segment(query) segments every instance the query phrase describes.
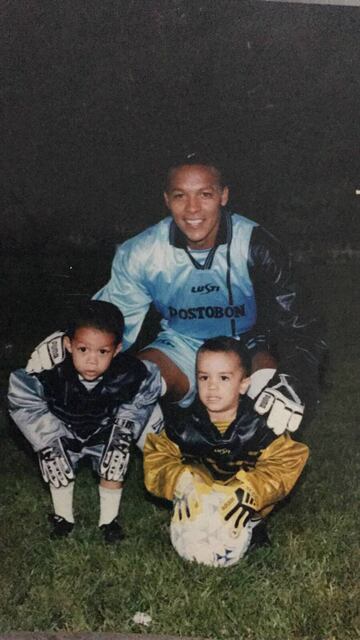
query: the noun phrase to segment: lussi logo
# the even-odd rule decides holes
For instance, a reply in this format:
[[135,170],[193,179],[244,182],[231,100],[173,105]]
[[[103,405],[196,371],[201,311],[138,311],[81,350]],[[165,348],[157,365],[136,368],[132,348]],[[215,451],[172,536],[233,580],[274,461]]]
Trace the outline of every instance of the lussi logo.
[[208,283],[204,285],[193,286],[191,289],[192,294],[193,293],[206,294],[220,290],[220,287],[211,283]]

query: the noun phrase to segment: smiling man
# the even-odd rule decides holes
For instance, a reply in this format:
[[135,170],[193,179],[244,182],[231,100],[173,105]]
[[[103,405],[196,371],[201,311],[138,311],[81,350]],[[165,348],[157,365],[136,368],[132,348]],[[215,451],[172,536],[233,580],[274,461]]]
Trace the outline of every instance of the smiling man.
[[[306,311],[300,300],[289,257],[275,238],[255,222],[226,208],[229,192],[220,164],[214,158],[191,154],[172,164],[167,173],[164,198],[171,215],[119,246],[114,257],[110,281],[95,295],[95,299],[114,303],[124,313],[125,323],[123,349],[129,348],[136,340],[150,305],[154,305],[161,316],[161,330],[155,340],[138,354],[139,359],[155,362],[160,369],[168,398],[184,407],[191,403],[195,392],[195,355],[204,340],[221,335],[235,337],[248,347],[252,358],[252,381],[249,393],[253,398],[260,393],[256,406],[259,413],[268,415],[268,426],[277,433],[296,430],[301,422],[305,404],[317,399],[318,368],[325,346],[321,338],[318,320]],[[35,351],[27,371],[36,371],[39,352],[52,360],[53,351],[61,358],[61,344],[51,337]]]
[[172,164],[167,173],[164,198],[171,215],[118,247],[113,263],[111,280],[94,298],[114,302],[125,315],[124,349],[131,346],[136,339],[150,304],[154,304],[162,317],[161,330],[156,339],[138,355],[141,359],[153,361],[159,366],[170,399],[180,402],[180,406],[188,406],[194,397],[195,383],[195,354],[205,339],[221,335],[232,336],[242,341],[250,350],[252,359],[253,381],[252,396],[256,395],[272,379],[265,392],[260,395],[257,408],[260,413],[269,413],[269,426],[277,431],[296,430],[302,418],[305,401],[316,396],[318,366],[324,350],[324,344],[319,333],[319,322],[300,305],[288,255],[275,238],[253,221],[226,209],[229,193],[220,165],[212,158],[191,154]]

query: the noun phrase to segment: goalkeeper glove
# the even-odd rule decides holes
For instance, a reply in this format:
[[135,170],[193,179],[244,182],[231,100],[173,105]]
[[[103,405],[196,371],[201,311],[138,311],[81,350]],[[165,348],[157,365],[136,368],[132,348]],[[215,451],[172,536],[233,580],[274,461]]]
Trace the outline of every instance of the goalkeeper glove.
[[118,482],[122,482],[127,470],[130,454],[130,446],[133,435],[134,422],[124,419],[120,419],[115,421],[111,431],[110,437],[108,442],[104,449],[100,463],[100,476],[109,481]]
[[296,380],[289,375],[280,373],[274,376],[267,387],[259,394],[254,406],[255,410],[261,415],[268,413],[267,420],[267,426],[274,431],[275,435],[279,436],[287,430],[294,433],[299,427],[303,417],[304,409],[304,405],[294,389]]
[[36,347],[32,353],[26,366],[27,373],[39,373],[45,370],[50,370],[65,359],[65,350],[63,342],[64,332],[58,331],[49,336]]
[[173,500],[174,505],[173,520],[176,521],[180,521],[193,520],[201,510],[201,507],[198,493],[195,484],[195,480],[192,473],[186,469],[181,475],[176,485]]
[[256,513],[255,504],[255,500],[248,491],[239,488],[234,491],[234,493],[221,505],[220,510],[225,521],[231,525],[234,533],[236,533],[246,526]]
[[71,463],[60,439],[53,442],[54,443],[38,452],[38,456],[40,468],[44,481],[51,484],[56,488],[68,485],[70,481],[74,480],[75,476]]

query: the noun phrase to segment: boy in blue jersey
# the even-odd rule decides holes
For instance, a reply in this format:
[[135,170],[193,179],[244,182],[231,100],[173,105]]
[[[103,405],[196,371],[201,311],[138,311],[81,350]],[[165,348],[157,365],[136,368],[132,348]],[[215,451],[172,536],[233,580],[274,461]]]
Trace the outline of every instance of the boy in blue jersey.
[[73,496],[77,463],[88,455],[99,478],[100,516],[99,526],[106,543],[117,543],[123,536],[118,515],[124,479],[129,461],[131,440],[139,438],[160,394],[161,380],[157,367],[149,362],[147,367],[137,358],[121,353],[124,320],[121,311],[109,302],[92,301],[83,306],[68,327],[63,341],[66,351],[66,358],[50,370],[31,374],[20,368],[11,374],[9,388],[9,405],[12,418],[38,455],[40,467],[44,481],[49,484],[54,510],[51,520],[53,526],[51,537],[63,537],[68,535],[74,527]]
[[192,519],[201,501],[201,486],[211,487],[226,486],[230,491],[222,510],[224,521],[236,530],[242,527],[249,527],[249,534],[244,537],[244,554],[254,528],[254,539],[263,542],[267,540],[263,519],[271,512],[275,505],[289,494],[300,475],[308,457],[308,449],[306,445],[293,441],[288,432],[278,436],[266,426],[266,420],[254,410],[253,401],[245,395],[250,382],[250,359],[247,350],[237,341],[229,337],[217,337],[204,342],[198,351],[196,368],[198,396],[194,403],[186,410],[179,410],[177,418],[169,418],[164,431],[160,435],[148,434],[144,449],[144,478],[147,489],[158,497],[173,501],[178,517]]
[[[172,164],[167,175],[164,197],[171,216],[125,242],[118,248],[114,258],[110,281],[93,297],[114,303],[123,311],[125,319],[124,349],[134,344],[150,305],[154,304],[161,317],[161,330],[156,339],[137,355],[140,359],[151,361],[158,366],[167,389],[167,397],[188,407],[195,394],[195,354],[205,339],[222,334],[241,340],[250,349],[252,357],[252,382],[250,391],[253,398],[261,392],[256,405],[258,413],[267,415],[268,426],[279,433],[287,429],[296,430],[301,422],[305,403],[315,402],[317,395],[318,367],[324,351],[318,320],[302,306],[289,257],[277,240],[256,223],[226,208],[229,192],[217,160],[192,153]],[[29,371],[52,365],[57,356],[61,358],[61,337],[52,336],[36,349],[29,363]]]

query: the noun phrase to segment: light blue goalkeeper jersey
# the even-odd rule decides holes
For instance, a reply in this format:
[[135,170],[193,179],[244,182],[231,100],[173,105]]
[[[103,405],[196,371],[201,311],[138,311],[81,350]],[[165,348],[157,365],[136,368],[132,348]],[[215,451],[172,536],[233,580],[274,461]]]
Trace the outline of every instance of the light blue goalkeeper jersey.
[[95,295],[95,299],[111,302],[120,308],[125,318],[124,349],[130,347],[135,341],[151,302],[162,316],[162,329],[170,328],[183,335],[202,340],[219,335],[238,336],[251,329],[256,322],[256,304],[253,286],[249,276],[247,261],[251,232],[257,224],[240,215],[224,211],[227,241],[210,251],[203,265],[196,261],[196,252],[189,253],[186,248],[175,246],[171,240],[174,224],[170,216],[119,246],[114,257],[110,281]]

